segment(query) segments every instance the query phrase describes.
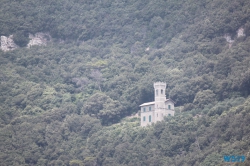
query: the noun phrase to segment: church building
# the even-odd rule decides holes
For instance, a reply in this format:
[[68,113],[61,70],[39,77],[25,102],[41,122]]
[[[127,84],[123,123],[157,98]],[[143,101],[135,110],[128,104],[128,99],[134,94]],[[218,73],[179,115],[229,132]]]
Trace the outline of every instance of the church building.
[[141,104],[140,106],[141,108],[141,126],[145,126],[150,125],[158,121],[162,121],[164,118],[164,116],[174,116],[175,111],[174,110],[174,101],[170,99],[166,99],[165,91],[166,89],[166,83],[161,82],[158,82],[154,83],[154,95],[155,101]]

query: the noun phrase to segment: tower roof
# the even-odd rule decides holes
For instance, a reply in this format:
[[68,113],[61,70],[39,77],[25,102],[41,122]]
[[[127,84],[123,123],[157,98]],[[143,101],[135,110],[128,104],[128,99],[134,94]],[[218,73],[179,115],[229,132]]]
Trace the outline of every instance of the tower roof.
[[154,86],[165,86],[166,88],[166,83],[164,82],[156,82],[155,81]]

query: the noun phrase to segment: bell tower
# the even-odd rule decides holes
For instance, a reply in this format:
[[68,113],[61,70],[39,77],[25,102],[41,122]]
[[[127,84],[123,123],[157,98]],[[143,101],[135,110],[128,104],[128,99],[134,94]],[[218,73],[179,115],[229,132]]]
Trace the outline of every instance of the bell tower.
[[155,100],[155,117],[154,115],[155,119],[154,119],[156,123],[156,121],[160,121],[164,119],[166,107],[165,105],[166,97],[165,93],[166,89],[166,83],[162,82],[157,82],[155,83],[154,84]]
[[166,83],[161,82],[158,82],[154,83],[155,98],[155,102],[165,102],[166,98],[165,92],[166,90]]

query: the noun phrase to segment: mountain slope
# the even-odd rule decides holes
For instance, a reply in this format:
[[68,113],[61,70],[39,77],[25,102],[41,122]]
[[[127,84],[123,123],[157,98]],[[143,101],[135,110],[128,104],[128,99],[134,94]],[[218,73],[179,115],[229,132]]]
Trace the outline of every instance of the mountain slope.
[[[34,46],[29,49],[25,48],[25,43],[18,43],[22,46],[15,50],[7,52],[0,51],[0,103],[1,149],[0,160],[3,165],[142,165],[224,165],[223,155],[246,155],[246,162],[241,164],[248,165],[249,139],[249,108],[250,64],[249,47],[250,41],[249,2],[245,0],[224,2],[223,0],[207,1],[177,1],[168,0],[140,1],[124,0],[112,1],[108,0],[98,1],[40,1],[20,0],[18,1],[2,1],[0,7],[0,34],[7,36],[14,34],[14,41],[26,41],[28,33],[47,32],[54,38],[45,46]],[[156,80],[167,82],[167,96],[177,102],[177,115],[147,128],[139,128],[139,120],[125,118],[130,115],[138,112],[140,103],[153,101],[153,84]]]

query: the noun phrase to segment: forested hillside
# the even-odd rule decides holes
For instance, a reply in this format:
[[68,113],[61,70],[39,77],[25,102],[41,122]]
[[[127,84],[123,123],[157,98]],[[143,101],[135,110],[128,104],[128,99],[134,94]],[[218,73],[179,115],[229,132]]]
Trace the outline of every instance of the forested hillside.
[[[224,165],[223,155],[246,155],[246,161],[237,165],[250,165],[250,128],[250,4],[248,0],[229,1],[219,0],[210,1],[206,0],[150,0],[104,0],[100,1],[92,0],[78,1],[62,0],[58,1],[46,0],[20,0],[12,1],[2,0],[0,4],[0,35],[5,36],[13,35],[14,42],[21,47],[12,51],[0,52],[0,165],[62,165],[79,166],[146,165],[151,166]],[[140,127],[138,118],[128,117],[139,112],[140,103],[152,101],[154,96],[153,85],[155,81],[167,82],[167,96],[176,102],[176,116],[167,118],[163,121],[144,128]],[[25,47],[29,41],[28,35],[43,32],[51,35],[52,39],[46,46]]]

